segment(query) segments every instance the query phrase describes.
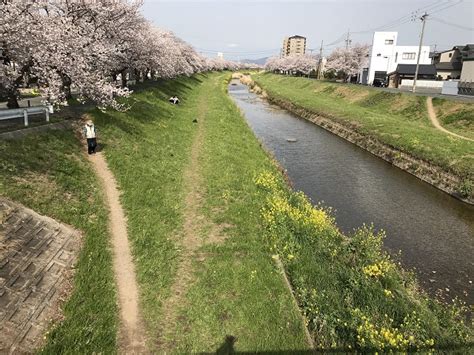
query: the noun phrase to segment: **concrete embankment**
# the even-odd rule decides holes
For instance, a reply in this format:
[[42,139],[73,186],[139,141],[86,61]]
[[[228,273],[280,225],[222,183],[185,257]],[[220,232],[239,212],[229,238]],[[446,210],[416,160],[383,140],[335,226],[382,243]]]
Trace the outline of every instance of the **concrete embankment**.
[[348,122],[342,123],[315,113],[309,110],[296,105],[289,101],[274,96],[264,90],[260,87],[247,75],[236,74],[233,78],[238,78],[244,84],[249,86],[254,93],[258,94],[282,108],[299,116],[364,149],[378,157],[407,172],[462,201],[470,204],[474,204],[474,195],[462,196],[459,189],[463,182],[462,178],[438,166],[416,157],[408,153],[381,142],[374,137],[365,133],[360,132],[357,126]]

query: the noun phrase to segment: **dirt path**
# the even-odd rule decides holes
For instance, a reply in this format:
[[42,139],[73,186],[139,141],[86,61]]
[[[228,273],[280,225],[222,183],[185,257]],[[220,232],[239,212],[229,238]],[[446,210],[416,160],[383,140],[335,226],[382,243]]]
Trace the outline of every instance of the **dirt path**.
[[443,132],[456,137],[459,138],[473,142],[474,142],[474,139],[468,138],[449,131],[441,126],[441,125],[436,116],[436,115],[432,102],[432,97],[427,97],[427,101],[426,101],[429,117],[433,125],[439,130],[443,131]]
[[139,311],[139,301],[138,288],[136,280],[134,266],[128,241],[126,219],[119,198],[120,196],[115,179],[112,173],[109,169],[102,153],[88,156],[91,162],[92,162],[97,175],[101,179],[106,194],[107,204],[110,212],[109,219],[109,229],[112,235],[113,261],[113,266],[116,279],[121,322],[119,330],[119,340],[118,344],[119,352],[127,354],[140,353],[146,352],[145,341],[145,334]]
[[[184,171],[184,186],[186,193],[184,211],[184,220],[182,234],[178,242],[181,250],[180,260],[177,269],[175,279],[170,289],[170,296],[165,301],[162,306],[163,312],[160,322],[158,339],[157,343],[158,351],[163,352],[172,352],[174,346],[172,342],[173,332],[178,322],[178,311],[186,302],[186,294],[194,280],[194,274],[193,263],[199,256],[198,250],[204,243],[213,242],[217,242],[221,239],[220,226],[213,225],[212,222],[206,221],[205,217],[199,211],[203,197],[203,178],[201,173],[199,160],[201,155],[205,134],[205,123],[207,111],[206,97],[201,96],[199,103],[196,132],[191,149],[191,155],[188,165]],[[211,230],[204,239],[201,233],[205,227]]]

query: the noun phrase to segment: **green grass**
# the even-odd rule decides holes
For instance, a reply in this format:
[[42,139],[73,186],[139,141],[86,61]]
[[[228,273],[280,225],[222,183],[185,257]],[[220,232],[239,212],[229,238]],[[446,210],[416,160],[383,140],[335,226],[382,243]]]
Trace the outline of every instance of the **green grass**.
[[2,157],[0,164],[0,195],[7,197],[41,213],[78,228],[84,235],[84,245],[77,263],[72,296],[64,306],[64,321],[50,331],[44,352],[54,354],[66,352],[75,353],[90,353],[94,352],[113,353],[116,345],[117,309],[115,302],[115,292],[107,230],[107,213],[104,207],[103,197],[92,169],[87,161],[83,150],[72,131],[50,131],[42,133],[35,133],[18,140],[1,140],[0,145],[0,153]]
[[[472,329],[464,324],[459,308],[440,305],[420,292],[412,275],[404,273],[381,249],[381,237],[364,228],[349,239],[339,233],[329,212],[319,207],[314,209],[303,195],[289,190],[276,166],[263,150],[226,92],[227,73],[215,73],[140,85],[129,100],[133,108],[125,113],[92,111],[104,152],[121,189],[121,200],[127,215],[128,227],[140,290],[140,299],[151,351],[161,350],[158,339],[172,345],[172,351],[181,353],[227,351],[292,351],[306,349],[304,326],[272,258],[272,254],[278,254],[284,263],[301,309],[320,350],[331,348],[344,351],[387,348],[412,350],[459,346],[472,341]],[[65,320],[50,332],[44,353],[112,353],[116,351],[117,310],[106,224],[107,216],[98,184],[79,144],[71,131],[40,133],[17,141],[1,141],[0,193],[54,218],[73,225],[85,232],[85,245],[78,263],[73,295],[65,307]],[[199,157],[200,189],[202,196],[197,213],[205,217],[197,234],[205,239],[209,225],[222,226],[220,242],[202,245],[192,260],[193,280],[177,308],[177,321],[166,325],[166,334],[159,334],[163,303],[169,296],[181,253],[186,193],[184,173],[190,162],[192,144],[197,132],[196,117],[202,126],[203,140]],[[181,105],[171,106],[166,99],[175,94],[181,98]],[[385,96],[376,101],[365,103],[366,107],[388,104]]]
[[[278,254],[285,264],[302,312],[309,321],[308,325],[320,350],[332,348],[348,351],[352,349],[369,350],[377,348],[411,350],[463,346],[472,339],[472,331],[464,324],[461,308],[442,306],[419,291],[413,276],[404,272],[382,250],[381,236],[363,228],[351,240],[339,233],[330,214],[312,207],[303,195],[290,192],[278,170],[262,149],[226,93],[224,74],[209,74],[151,85],[132,96],[136,103],[133,110],[123,114],[94,112],[97,125],[101,130],[108,159],[123,191],[122,199],[127,213],[148,330],[148,334],[157,334],[164,300],[168,297],[179,259],[185,197],[183,173],[189,163],[190,151],[197,127],[191,121],[197,117],[204,126],[204,138],[199,163],[203,183],[200,213],[206,217],[206,223],[225,226],[223,243],[201,245],[198,258],[193,259],[194,281],[179,304],[176,324],[166,324],[165,336],[159,341],[174,345],[172,350],[179,353],[206,352],[228,349],[227,335],[237,339],[233,347],[238,351],[275,351],[305,349],[305,344],[301,321],[291,305],[291,300],[272,259],[271,254]],[[174,92],[183,100],[181,106],[170,106],[166,100]],[[257,178],[263,174],[275,182],[268,190]],[[381,265],[383,275],[369,276],[374,265]],[[205,119],[200,116],[200,103],[205,100]],[[151,339],[150,349],[161,350]],[[208,229],[197,231],[204,238]]]
[[[137,91],[131,99],[134,103],[132,110],[125,113],[92,113],[104,143],[108,162],[118,181],[122,191],[122,201],[126,211],[141,294],[141,303],[147,326],[151,349],[160,349],[155,339],[163,312],[161,306],[170,294],[170,287],[175,277],[180,251],[179,239],[183,232],[185,190],[183,174],[189,162],[191,146],[197,129],[193,119],[197,118],[204,123],[204,138],[200,161],[204,182],[200,213],[205,215],[207,222],[230,226],[223,231],[227,237],[223,243],[202,246],[198,253],[205,256],[205,260],[193,259],[194,281],[179,306],[176,324],[168,324],[163,341],[174,344],[174,351],[186,353],[193,352],[213,352],[225,345],[226,336],[236,337],[235,349],[242,351],[305,349],[305,341],[302,322],[297,310],[292,307],[290,295],[261,238],[263,232],[259,219],[259,210],[263,203],[253,182],[254,175],[263,166],[271,169],[272,165],[236,108],[226,94],[224,80],[229,74],[209,74],[149,84]],[[171,106],[166,99],[174,94],[181,98],[181,105]],[[199,104],[204,101],[206,107],[205,120],[200,118]]]
[[438,98],[433,99],[434,106],[441,124],[447,129],[451,131],[470,138],[474,139],[474,104],[464,103]]
[[[289,101],[300,107],[344,123],[350,122],[357,125],[359,132],[375,137],[382,142],[439,166],[463,178],[474,179],[474,143],[449,136],[433,127],[428,119],[425,103],[426,98],[422,96],[417,96],[400,93],[396,94],[385,92],[362,86],[334,83],[265,73],[254,75],[254,80],[273,98]],[[472,117],[474,104],[462,103],[456,103],[458,107],[456,113],[448,114],[446,118],[442,114],[453,105],[445,100],[441,103],[435,101],[441,120],[447,123],[446,129],[452,128],[455,122],[464,122],[460,133],[471,137],[473,132],[472,119],[468,120],[469,124],[465,123],[467,117]]]
[[266,196],[266,203],[262,211],[265,228],[264,237],[272,251],[280,256],[286,267],[300,306],[308,321],[308,326],[314,336],[318,350],[337,349],[341,351],[411,351],[456,350],[463,354],[473,345],[474,333],[472,324],[468,325],[465,318],[466,307],[458,304],[445,305],[431,299],[421,291],[413,275],[405,272],[382,249],[383,234],[375,234],[370,227],[362,227],[348,238],[339,232],[329,211],[319,206],[313,207],[304,194],[290,191],[280,175],[268,170],[255,179],[263,196]]

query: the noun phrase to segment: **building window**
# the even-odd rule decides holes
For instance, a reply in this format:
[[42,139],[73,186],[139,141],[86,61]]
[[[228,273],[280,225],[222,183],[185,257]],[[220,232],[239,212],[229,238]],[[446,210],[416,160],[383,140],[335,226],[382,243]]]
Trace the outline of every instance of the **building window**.
[[449,53],[449,58],[451,58],[452,57],[452,53]]
[[378,52],[377,57],[380,57],[381,55],[381,53],[379,53]]
[[398,52],[396,52],[395,57],[395,64],[397,62],[398,58]]
[[394,42],[394,40],[392,39],[386,39],[385,42],[386,45],[392,45]]
[[402,59],[407,60],[412,60],[416,58],[416,53],[414,52],[406,52],[402,54]]

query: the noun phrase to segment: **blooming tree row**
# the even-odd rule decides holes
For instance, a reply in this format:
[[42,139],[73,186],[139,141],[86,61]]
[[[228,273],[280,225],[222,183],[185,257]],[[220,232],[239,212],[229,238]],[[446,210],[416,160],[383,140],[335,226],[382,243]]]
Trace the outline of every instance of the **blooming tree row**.
[[352,76],[356,75],[361,72],[363,68],[367,67],[369,54],[369,45],[356,44],[347,48],[337,48],[328,56],[325,68],[326,71],[330,71],[346,80]]
[[319,60],[319,56],[307,55],[300,55],[296,56],[276,57],[269,58],[265,64],[265,70],[275,72],[295,74],[301,74],[308,75],[312,71],[316,70],[318,66]]
[[[368,63],[368,59],[369,49],[368,45],[356,44],[347,48],[337,48],[327,57],[327,61],[324,67],[325,71],[341,77],[346,80],[350,77],[359,73]],[[319,56],[301,55],[303,56],[272,57],[268,59],[265,65],[265,70],[275,72],[289,74],[303,74],[308,75],[312,70],[317,70],[319,63]]]
[[102,106],[109,106],[119,109],[124,108],[115,99],[120,96],[127,96],[130,92],[126,86],[127,76],[131,74],[139,81],[157,77],[172,78],[181,75],[187,75],[206,70],[236,69],[237,65],[231,62],[217,59],[206,59],[198,54],[193,48],[170,32],[155,27],[140,14],[141,0],[43,0],[29,1],[1,0],[0,8],[0,87],[8,95],[8,107],[17,107],[18,88],[25,83],[36,82],[40,90],[50,103],[62,103],[69,97],[72,88],[83,98],[87,98]]

